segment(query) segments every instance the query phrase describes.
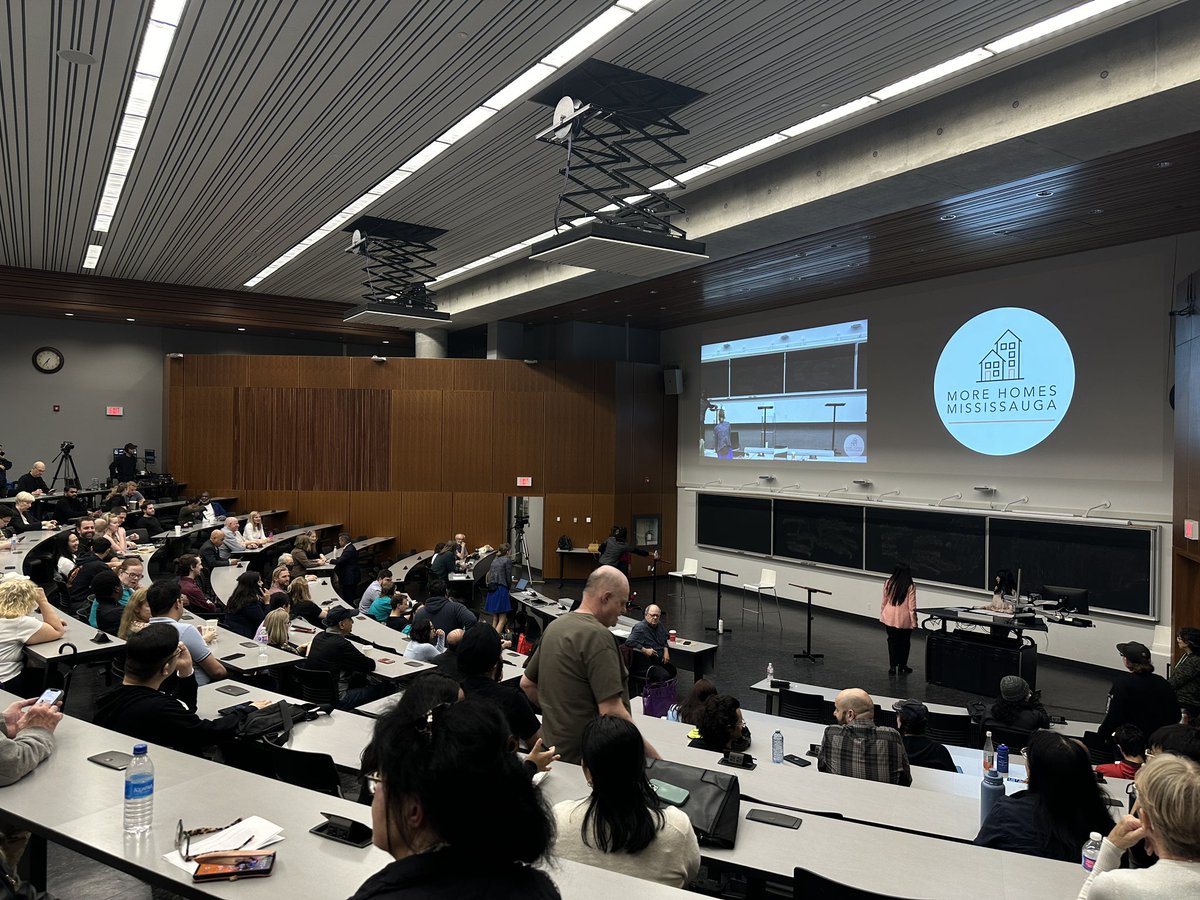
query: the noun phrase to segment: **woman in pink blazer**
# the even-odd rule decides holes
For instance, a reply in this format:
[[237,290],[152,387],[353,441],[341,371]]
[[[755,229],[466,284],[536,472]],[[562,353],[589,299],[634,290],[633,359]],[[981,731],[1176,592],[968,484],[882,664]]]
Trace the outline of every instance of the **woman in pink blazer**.
[[886,626],[889,661],[888,675],[907,674],[913,671],[908,665],[912,631],[917,627],[916,606],[916,591],[909,566],[902,563],[897,565],[892,575],[884,584],[880,620]]

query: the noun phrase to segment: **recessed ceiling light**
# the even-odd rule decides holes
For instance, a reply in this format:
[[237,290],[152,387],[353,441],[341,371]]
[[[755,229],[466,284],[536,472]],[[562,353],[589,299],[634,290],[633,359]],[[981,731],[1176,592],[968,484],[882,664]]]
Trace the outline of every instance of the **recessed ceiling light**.
[[243,327],[238,327],[237,330],[239,332],[245,332],[247,328]]
[[1171,167],[1171,162],[1166,160],[1156,163],[1156,168],[1161,169],[1165,169]]
[[659,309],[661,310],[665,310],[668,308],[665,306],[660,306]]
[[86,269],[94,269],[98,262],[99,257],[103,249],[103,245],[93,244],[89,244],[87,248],[84,261],[82,267]]
[[388,340],[382,340],[382,344],[390,344],[390,341]]
[[957,218],[956,214],[948,213],[940,216],[940,221],[951,221]]
[[1036,193],[1036,197],[1045,198],[1051,197],[1054,195],[1054,191],[1050,190],[1041,190]]
[[96,57],[83,51],[74,49],[65,49],[57,51],[58,58],[72,65],[89,66],[94,64],[98,61]]
[[1131,2],[1133,0],[1092,0],[1019,30],[1009,35],[984,45],[993,52],[1000,53],[1014,49],[1054,33],[1079,24],[1089,19]]
[[68,312],[63,314],[67,317],[74,317],[75,314],[73,313]]
[[135,318],[130,317],[126,317],[126,321],[129,322],[135,322]]

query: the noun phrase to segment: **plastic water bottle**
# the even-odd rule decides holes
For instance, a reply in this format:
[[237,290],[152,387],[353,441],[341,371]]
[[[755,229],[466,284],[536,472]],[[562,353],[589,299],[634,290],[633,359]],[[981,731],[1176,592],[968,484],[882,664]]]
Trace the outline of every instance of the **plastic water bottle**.
[[768,681],[774,680],[774,670],[773,663],[769,662],[767,666],[767,677]]
[[994,768],[985,773],[981,786],[980,824],[983,825],[996,802],[1005,795],[1004,781]]
[[780,730],[776,730],[772,736],[772,762],[776,764],[782,764],[784,756],[784,738]]
[[1101,849],[1102,839],[1102,835],[1098,832],[1090,832],[1089,839],[1083,846],[1081,863],[1084,870],[1090,873],[1095,865]]
[[1002,779],[1007,779],[1009,772],[1009,750],[1006,744],[1001,743],[997,749],[996,760],[996,769]]
[[723,633],[724,629],[723,628],[723,619],[719,619],[718,624],[717,631],[719,635]]
[[154,769],[146,744],[140,743],[133,747],[133,758],[125,772],[124,795],[124,832],[134,834],[146,832],[151,828],[153,818]]
[[986,732],[986,736],[983,748],[983,768],[985,773],[993,769],[995,765],[995,755],[992,738],[992,733],[990,730]]

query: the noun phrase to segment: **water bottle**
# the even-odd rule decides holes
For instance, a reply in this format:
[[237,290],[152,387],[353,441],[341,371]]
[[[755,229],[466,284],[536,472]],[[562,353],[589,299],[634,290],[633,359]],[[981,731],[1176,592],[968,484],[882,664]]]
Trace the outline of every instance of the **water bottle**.
[[774,679],[774,672],[773,663],[769,662],[767,666],[767,676],[768,682]]
[[139,743],[133,747],[133,758],[125,772],[124,795],[124,832],[134,834],[146,832],[151,828],[153,816],[154,768],[144,743]]
[[1088,839],[1083,846],[1082,853],[1082,868],[1087,872],[1091,872],[1095,865],[1101,849],[1102,839],[1102,835],[1098,832],[1091,832]]
[[985,773],[981,783],[980,825],[983,825],[996,802],[1005,795],[1004,781],[994,768]]
[[719,635],[723,633],[724,629],[723,628],[723,619],[718,619],[718,624],[717,631]]
[[782,764],[784,756],[784,738],[780,730],[776,730],[772,736],[772,762],[776,764]]
[[1007,779],[1009,772],[1009,750],[1006,744],[1001,743],[997,749],[996,760],[996,769],[1002,779]]
[[992,738],[992,733],[990,730],[986,732],[986,736],[983,748],[983,768],[985,773],[993,769],[995,764],[995,755]]

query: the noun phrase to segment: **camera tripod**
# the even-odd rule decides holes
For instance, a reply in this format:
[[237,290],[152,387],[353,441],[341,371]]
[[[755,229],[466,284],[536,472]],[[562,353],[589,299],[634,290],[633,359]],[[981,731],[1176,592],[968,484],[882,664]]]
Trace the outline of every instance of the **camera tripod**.
[[58,462],[51,484],[51,493],[61,476],[63,480],[64,489],[69,487],[82,488],[78,473],[69,449],[60,449],[60,453],[51,460]]
[[514,534],[514,542],[518,549],[526,574],[526,579],[531,584],[535,583],[532,576],[529,551],[525,536],[525,524],[521,522],[519,518],[514,518],[513,528]]

